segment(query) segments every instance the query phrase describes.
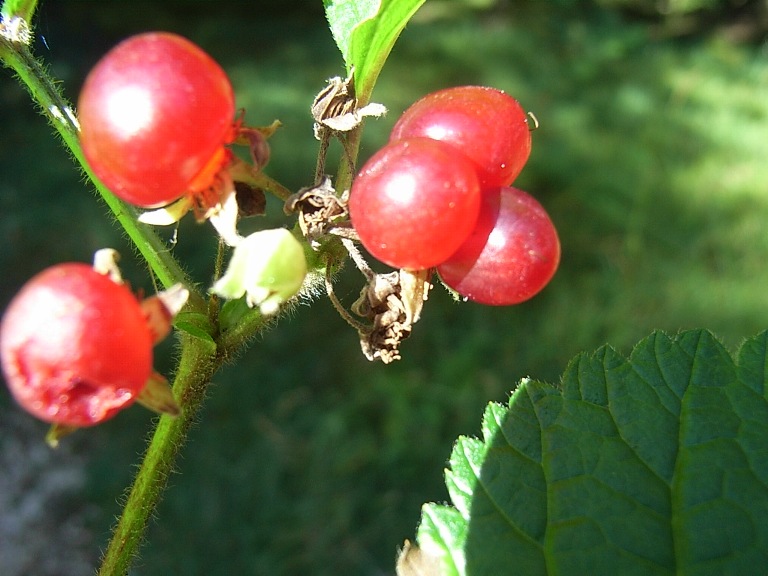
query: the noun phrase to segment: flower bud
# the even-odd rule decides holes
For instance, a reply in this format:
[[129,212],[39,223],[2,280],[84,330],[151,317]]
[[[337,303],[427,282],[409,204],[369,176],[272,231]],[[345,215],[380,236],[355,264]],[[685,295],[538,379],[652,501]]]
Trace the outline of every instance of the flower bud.
[[245,295],[247,304],[252,307],[259,306],[261,313],[265,315],[275,314],[282,304],[297,294],[301,287],[307,272],[307,264],[302,246],[290,231],[281,228],[256,232],[243,239],[237,244],[225,274],[211,288],[212,292],[226,299],[236,299]]

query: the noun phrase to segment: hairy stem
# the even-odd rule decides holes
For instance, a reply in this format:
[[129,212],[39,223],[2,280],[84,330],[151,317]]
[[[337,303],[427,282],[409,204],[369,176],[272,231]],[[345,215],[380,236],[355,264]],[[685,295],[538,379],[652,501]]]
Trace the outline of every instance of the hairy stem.
[[182,414],[175,418],[161,416],[150,442],[118,523],[114,529],[112,538],[104,554],[99,572],[99,576],[122,576],[126,574],[143,540],[148,523],[161,499],[179,452],[186,440],[188,433],[205,398],[207,386],[221,362],[202,341],[185,336],[179,367],[174,382],[174,394],[182,409]]
[[342,192],[349,189],[351,185],[361,142],[363,124],[362,123],[347,133],[346,142],[343,141],[344,159],[339,166],[335,183],[335,190]]
[[4,0],[1,11],[4,18],[13,18],[15,17],[23,19],[27,23],[31,22],[32,18],[37,6],[37,0]]

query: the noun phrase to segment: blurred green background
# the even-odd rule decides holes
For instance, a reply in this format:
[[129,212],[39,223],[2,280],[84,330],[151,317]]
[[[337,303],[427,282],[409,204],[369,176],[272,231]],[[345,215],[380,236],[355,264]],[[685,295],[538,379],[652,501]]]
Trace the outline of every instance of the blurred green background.
[[[376,151],[401,112],[422,94],[455,84],[488,84],[508,91],[539,118],[531,159],[516,184],[539,197],[558,227],[563,248],[562,266],[551,285],[532,301],[507,309],[455,303],[441,288],[434,291],[399,363],[387,366],[366,362],[354,335],[323,297],[280,321],[234,364],[219,373],[132,575],[319,574],[392,574],[397,546],[414,535],[422,502],[447,499],[441,473],[458,434],[478,434],[483,407],[490,401],[504,401],[522,376],[556,381],[571,357],[609,342],[624,352],[653,329],[711,328],[731,348],[768,325],[768,233],[768,4],[763,0],[735,4],[713,0],[652,2],[644,0],[428,1],[397,43],[373,96],[391,110],[386,118],[368,121],[361,160]],[[327,77],[343,74],[341,59],[326,27],[320,2],[43,2],[39,11],[37,51],[74,101],[87,69],[114,43],[132,33],[156,28],[180,32],[202,46],[228,70],[249,123],[266,124],[279,117],[285,126],[273,139],[269,173],[293,189],[311,183],[316,149],[308,107]],[[39,269],[62,260],[89,260],[95,249],[110,245],[122,250],[124,273],[136,287],[153,290],[149,276],[24,93],[6,70],[0,84],[2,135],[0,139],[0,303],[3,307],[21,284]],[[64,449],[85,457],[85,484],[71,496],[66,513],[82,514],[90,536],[80,543],[96,563],[151,426],[152,416],[138,407],[93,430],[78,433]],[[184,221],[173,250],[201,283],[209,283],[215,242],[209,226]],[[1,424],[15,407],[4,388],[0,393],[0,448],[7,449],[10,433]],[[361,280],[349,270],[337,288],[345,302],[353,301]],[[71,544],[53,525],[48,533],[36,533],[63,555]],[[168,373],[172,366],[172,345],[160,347],[157,366]],[[44,434],[42,424],[26,434]]]

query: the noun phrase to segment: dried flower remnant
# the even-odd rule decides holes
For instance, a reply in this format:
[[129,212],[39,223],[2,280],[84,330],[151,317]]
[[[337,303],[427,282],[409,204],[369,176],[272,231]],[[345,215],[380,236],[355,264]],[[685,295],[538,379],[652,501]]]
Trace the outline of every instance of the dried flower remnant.
[[370,360],[380,359],[386,364],[401,358],[399,348],[402,341],[410,336],[413,326],[420,318],[421,311],[431,285],[429,279],[431,270],[411,271],[403,269],[386,274],[377,274],[363,290],[360,297],[352,306],[352,311],[362,317],[369,319],[373,323],[369,331],[360,331],[361,348],[365,356]]
[[322,133],[328,129],[338,132],[347,132],[358,126],[366,116],[380,117],[386,113],[386,109],[382,104],[371,103],[359,108],[354,86],[354,70],[345,80],[340,77],[330,78],[327,82],[327,86],[321,90],[315,98],[311,107],[311,112],[315,122],[315,137],[319,140],[323,140]]
[[313,247],[317,247],[319,239],[330,232],[335,226],[348,221],[347,192],[338,197],[328,177],[324,177],[320,184],[316,186],[303,188],[288,198],[285,204],[286,213],[298,212],[298,219],[300,228],[305,237],[311,241]]

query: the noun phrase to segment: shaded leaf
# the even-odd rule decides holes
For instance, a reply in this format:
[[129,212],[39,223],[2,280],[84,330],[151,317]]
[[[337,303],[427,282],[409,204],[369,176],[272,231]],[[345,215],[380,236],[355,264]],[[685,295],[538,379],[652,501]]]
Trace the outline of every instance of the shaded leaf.
[[222,333],[230,330],[237,326],[247,322],[249,317],[253,316],[260,315],[260,312],[248,306],[245,297],[226,301],[222,307],[219,316],[219,322]]
[[421,548],[441,556],[446,574],[756,574],[768,565],[768,404],[765,397],[767,332],[744,343],[735,360],[708,331],[689,331],[672,338],[657,332],[638,344],[628,359],[607,347],[572,360],[559,386],[524,380],[513,393],[508,406],[488,405],[483,421],[483,439],[460,438],[454,448],[445,478],[454,507],[432,504],[425,505],[417,539]]

